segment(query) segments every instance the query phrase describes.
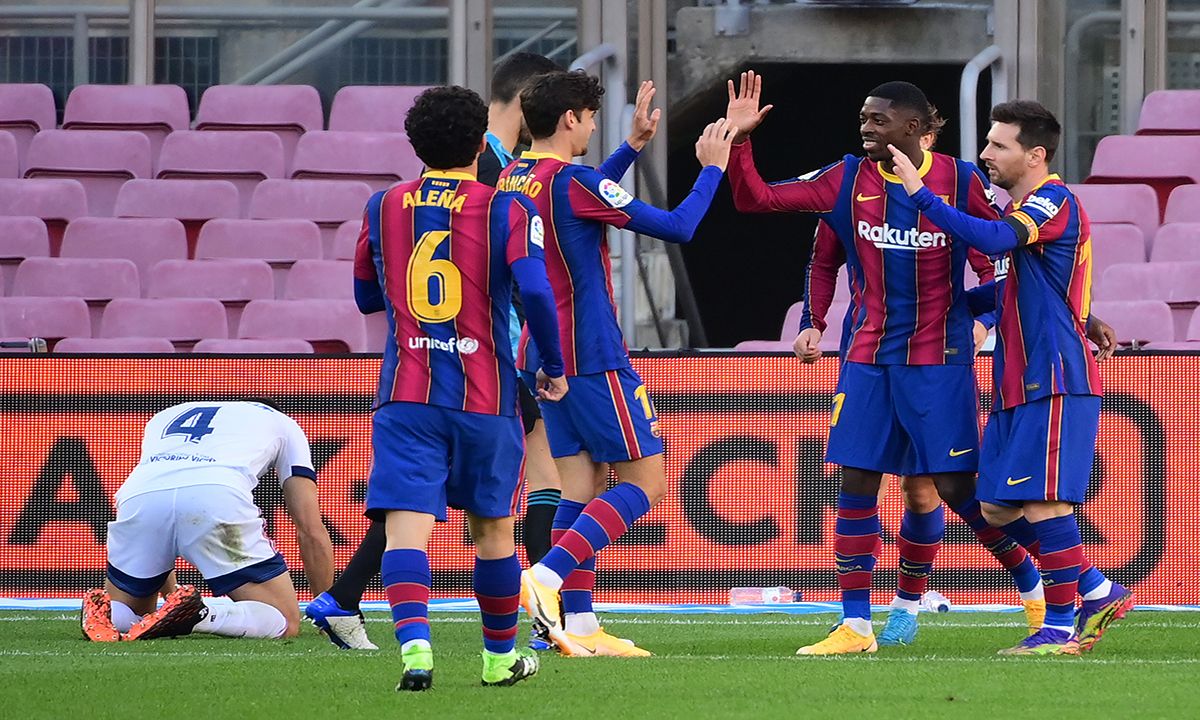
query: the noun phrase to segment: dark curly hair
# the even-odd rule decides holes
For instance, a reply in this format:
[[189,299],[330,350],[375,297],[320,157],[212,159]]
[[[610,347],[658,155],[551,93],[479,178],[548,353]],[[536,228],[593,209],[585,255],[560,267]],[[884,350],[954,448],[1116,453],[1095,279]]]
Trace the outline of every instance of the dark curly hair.
[[406,116],[405,127],[409,140],[417,155],[428,168],[438,170],[468,166],[476,160],[487,128],[488,110],[483,100],[474,91],[458,86],[441,86],[431,88],[421,93]]
[[545,73],[536,77],[522,90],[520,96],[523,115],[530,133],[534,139],[544,139],[553,135],[564,112],[572,111],[581,116],[584,110],[598,111],[604,90],[598,79],[582,70]]

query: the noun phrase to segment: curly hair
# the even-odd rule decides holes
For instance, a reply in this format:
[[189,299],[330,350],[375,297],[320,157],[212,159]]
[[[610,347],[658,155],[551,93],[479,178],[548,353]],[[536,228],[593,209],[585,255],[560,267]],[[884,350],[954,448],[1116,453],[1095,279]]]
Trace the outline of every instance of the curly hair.
[[563,114],[570,110],[581,116],[584,110],[598,111],[604,91],[599,79],[580,70],[545,73],[536,77],[522,90],[520,95],[522,111],[527,126],[533,139],[544,139],[553,135]]
[[417,155],[428,168],[437,170],[468,166],[476,160],[487,128],[488,108],[476,92],[459,86],[432,87],[420,94],[405,118],[405,127],[409,140]]
[[935,141],[939,137],[946,123],[946,119],[941,116],[936,106],[929,102],[927,113],[928,118],[922,129],[922,134],[934,133]]

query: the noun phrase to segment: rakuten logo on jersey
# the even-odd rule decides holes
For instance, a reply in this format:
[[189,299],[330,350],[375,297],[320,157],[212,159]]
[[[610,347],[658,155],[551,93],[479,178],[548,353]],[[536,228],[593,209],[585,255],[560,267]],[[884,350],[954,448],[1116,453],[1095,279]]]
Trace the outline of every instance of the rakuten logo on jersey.
[[916,228],[901,229],[892,227],[886,223],[881,227],[872,225],[865,221],[859,221],[857,228],[857,233],[859,237],[872,243],[881,249],[916,250],[927,248],[946,247],[947,243],[946,233],[941,232],[923,232]]
[[418,350],[422,349],[429,350],[435,350],[463,355],[469,355],[475,353],[479,348],[479,341],[471,337],[451,338],[445,341],[427,336],[423,337],[410,337],[408,343],[410,349]]

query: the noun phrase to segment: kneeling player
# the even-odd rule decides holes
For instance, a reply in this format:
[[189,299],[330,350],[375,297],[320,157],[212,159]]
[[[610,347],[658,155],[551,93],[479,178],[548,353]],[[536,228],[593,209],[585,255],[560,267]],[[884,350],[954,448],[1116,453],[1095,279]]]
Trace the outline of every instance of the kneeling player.
[[[106,588],[90,591],[83,601],[82,628],[86,638],[96,641],[136,640],[201,632],[233,637],[275,638],[296,636],[299,626],[299,609],[295,590],[284,561],[263,531],[264,524],[252,495],[262,475],[273,466],[281,481],[286,508],[294,523],[308,581],[314,592],[322,592],[332,581],[332,547],[321,517],[308,441],[296,421],[262,401],[239,402],[192,402],[170,407],[156,414],[145,427],[141,460],[116,494],[117,517],[108,527]],[[197,590],[189,585],[174,588],[173,573],[178,556],[195,566],[216,595],[228,595],[234,602],[206,607]],[[159,591],[167,591],[165,604],[155,610]]]
[[507,331],[512,282],[515,275],[531,331],[546,349],[537,386],[543,399],[559,400],[566,392],[554,304],[542,253],[543,223],[529,200],[476,182],[477,158],[485,144],[488,109],[475,93],[459,87],[438,87],[423,92],[407,115],[406,130],[415,152],[429,169],[420,179],[395,185],[371,197],[355,257],[355,295],[361,312],[387,311],[390,329],[384,354],[372,434],[373,462],[368,485],[367,512],[373,519],[385,518],[387,541],[380,569],[402,651],[404,674],[396,690],[423,690],[431,687],[433,663],[428,615],[431,574],[426,548],[435,520],[445,520],[447,505],[466,510],[476,548],[474,587],[483,619],[483,685],[510,685],[537,673],[537,655],[515,649],[521,569],[515,550],[512,519],[523,452],[522,426],[517,413],[517,378]]

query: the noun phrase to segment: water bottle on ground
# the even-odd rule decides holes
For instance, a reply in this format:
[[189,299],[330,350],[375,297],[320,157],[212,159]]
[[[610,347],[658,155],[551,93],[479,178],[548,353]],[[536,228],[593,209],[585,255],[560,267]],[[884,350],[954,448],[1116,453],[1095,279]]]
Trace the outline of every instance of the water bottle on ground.
[[799,600],[800,593],[794,591],[788,587],[781,586],[768,588],[758,587],[740,587],[730,589],[729,604],[735,605],[782,604],[795,602]]
[[936,591],[931,590],[924,593],[920,601],[920,606],[922,610],[930,612],[948,612],[951,608],[951,603],[948,598]]

